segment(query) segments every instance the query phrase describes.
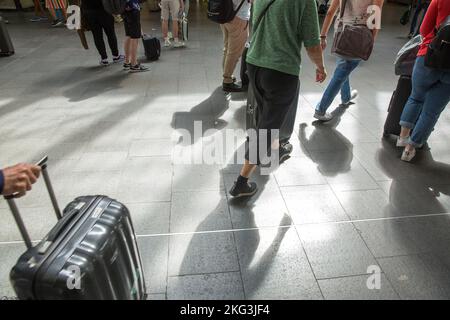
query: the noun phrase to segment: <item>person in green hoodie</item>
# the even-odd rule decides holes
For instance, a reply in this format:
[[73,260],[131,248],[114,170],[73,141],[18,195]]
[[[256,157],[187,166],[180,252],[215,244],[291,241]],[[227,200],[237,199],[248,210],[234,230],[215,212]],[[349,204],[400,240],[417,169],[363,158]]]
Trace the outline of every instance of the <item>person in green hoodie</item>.
[[[295,119],[295,113],[298,102],[301,66],[302,62],[301,49],[305,47],[309,57],[316,67],[316,81],[323,82],[327,75],[325,68],[320,40],[319,23],[316,0],[259,0],[254,2],[252,22],[253,32],[251,43],[247,56],[248,72],[251,86],[255,95],[259,115],[256,127],[256,138],[249,138],[247,144],[245,162],[238,178],[229,193],[234,197],[253,196],[257,191],[257,184],[247,182],[256,166],[261,164],[261,149],[267,147],[267,154],[274,152],[279,152],[279,162],[287,159],[293,148],[288,139],[282,140],[277,135],[287,119],[288,113],[290,118]],[[294,121],[291,121],[292,130]]]

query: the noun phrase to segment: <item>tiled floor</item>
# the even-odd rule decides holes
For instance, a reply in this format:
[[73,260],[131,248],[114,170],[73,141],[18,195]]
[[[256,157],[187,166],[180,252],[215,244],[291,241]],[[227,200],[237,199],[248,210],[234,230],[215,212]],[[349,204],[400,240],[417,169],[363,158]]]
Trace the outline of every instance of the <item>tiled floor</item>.
[[[312,121],[313,106],[319,101],[324,86],[314,84],[314,69],[305,56],[302,77],[302,89],[294,138],[295,156],[270,176],[254,176],[260,187],[258,194],[247,202],[230,200],[227,193],[240,166],[231,164],[235,148],[227,155],[223,165],[185,164],[174,161],[173,152],[193,149],[194,158],[203,143],[229,129],[243,129],[245,125],[245,94],[226,95],[219,89],[221,78],[221,35],[219,27],[205,19],[204,9],[194,4],[190,16],[190,40],[186,49],[163,51],[161,60],[151,64],[151,72],[132,75],[122,72],[120,66],[98,67],[96,51],[81,49],[75,33],[64,29],[50,29],[47,24],[27,23],[28,14],[4,13],[12,23],[8,26],[17,50],[16,56],[0,59],[0,161],[2,166],[19,161],[34,161],[47,152],[50,156],[50,170],[60,202],[65,203],[80,194],[103,193],[115,197],[130,207],[136,225],[150,299],[356,299],[388,299],[450,299],[450,114],[445,111],[429,142],[432,150],[421,152],[413,165],[399,162],[400,153],[391,141],[381,139],[386,110],[397,79],[393,72],[394,53],[406,42],[407,29],[397,22],[404,8],[388,4],[385,14],[384,25],[372,59],[355,72],[351,80],[360,93],[360,98],[333,123],[321,126]],[[25,248],[3,200],[0,204],[0,296],[13,294],[8,281],[8,271]],[[43,186],[40,181],[30,195],[19,203],[34,240],[40,240],[56,221]],[[158,14],[144,12],[143,25],[147,33],[159,33]],[[181,141],[173,138],[183,132],[194,132],[194,121],[202,121],[204,137]],[[368,289],[373,265],[380,269],[380,289]],[[334,70],[334,58],[327,54],[329,72]],[[119,39],[123,38],[122,26],[118,26]],[[241,133],[237,146],[245,139]]]

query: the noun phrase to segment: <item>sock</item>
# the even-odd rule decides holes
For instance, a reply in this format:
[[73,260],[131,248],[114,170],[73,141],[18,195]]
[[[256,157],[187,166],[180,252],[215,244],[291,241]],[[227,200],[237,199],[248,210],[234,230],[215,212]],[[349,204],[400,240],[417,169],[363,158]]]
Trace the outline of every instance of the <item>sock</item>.
[[239,176],[237,180],[237,184],[240,185],[247,184],[249,179],[244,177],[240,175]]

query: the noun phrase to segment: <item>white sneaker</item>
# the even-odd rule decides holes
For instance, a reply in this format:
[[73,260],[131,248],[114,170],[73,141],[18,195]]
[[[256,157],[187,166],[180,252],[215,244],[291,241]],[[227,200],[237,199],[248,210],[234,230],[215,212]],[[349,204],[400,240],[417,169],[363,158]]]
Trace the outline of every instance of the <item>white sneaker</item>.
[[174,42],[174,47],[177,48],[184,47],[185,45],[185,43],[180,41],[177,39],[175,39]]
[[171,46],[171,42],[170,42],[169,38],[166,38],[164,42],[164,47],[170,47]]
[[342,102],[342,106],[343,105],[347,106],[348,105],[354,100],[358,97],[359,94],[357,90],[352,90],[351,92],[351,96],[350,100],[346,102]]
[[314,118],[320,121],[325,122],[331,121],[333,119],[333,115],[329,113],[321,114],[316,111],[314,115]]
[[413,150],[408,151],[405,149],[401,157],[401,160],[407,162],[409,162],[415,157],[416,153],[416,149],[411,149]]
[[409,141],[409,137],[398,137],[396,145],[398,147],[405,147],[407,146]]

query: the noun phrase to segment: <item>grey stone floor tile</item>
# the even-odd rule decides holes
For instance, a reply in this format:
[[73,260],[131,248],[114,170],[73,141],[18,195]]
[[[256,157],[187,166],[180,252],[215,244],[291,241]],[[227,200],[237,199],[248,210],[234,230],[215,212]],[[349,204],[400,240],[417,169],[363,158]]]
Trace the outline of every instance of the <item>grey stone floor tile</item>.
[[168,291],[167,296],[168,300],[244,300],[244,295],[241,278],[239,272],[232,272],[230,273],[207,274],[201,275],[193,275],[185,276],[169,277]]
[[286,187],[281,188],[284,199],[295,224],[300,224],[315,223],[337,221],[344,221],[349,220],[349,218],[331,189],[328,185],[318,185],[316,186]]
[[246,296],[249,299],[322,299],[322,296],[295,229],[293,226],[274,229],[247,231],[239,231],[235,233],[241,270]]
[[372,287],[369,288],[367,282],[372,285],[370,275],[365,275],[346,277],[329,279],[319,280],[318,282],[321,290],[326,300],[398,300],[399,297],[384,274],[380,274],[380,288]]
[[90,172],[94,171],[98,172],[107,171],[121,171],[126,165],[127,152],[88,152],[83,154],[73,167],[73,172]]
[[344,224],[329,224],[319,225],[297,226],[298,232],[315,275],[317,279],[363,274],[367,273],[368,267],[377,264],[371,253],[358,233],[352,225],[346,223]]
[[346,213],[350,216],[352,220],[370,219],[390,217],[395,216],[399,216],[400,214],[396,208],[392,206],[386,194],[380,189],[376,190],[352,191],[336,192],[336,194]]
[[174,193],[172,197],[172,202],[170,228],[171,233],[222,230],[231,230],[231,225],[230,216],[226,197],[224,193],[220,191],[201,191],[199,192],[190,192]]
[[157,140],[147,139],[145,140],[135,140],[131,143],[129,151],[129,156],[132,157],[149,156],[147,157],[156,156],[172,156],[173,141],[165,139],[163,140]]
[[[32,240],[39,240],[43,239],[57,222],[56,216],[52,207],[42,207],[30,208],[24,207],[19,209],[24,223]],[[0,227],[0,242],[17,241],[22,241],[21,235],[13,217],[9,209],[0,209],[0,216],[2,221],[3,221]]]
[[147,289],[147,293],[159,293],[166,292],[167,284],[168,256],[169,239],[166,237],[138,237],[138,245],[144,269],[144,275]]
[[289,186],[316,185],[317,184],[327,184],[326,180],[318,170],[317,166],[314,162],[307,158],[299,158],[293,157],[280,167],[274,174],[276,178],[278,183],[280,187]]
[[131,158],[127,163],[127,165],[122,172],[119,185],[118,196],[125,204],[133,203],[159,201],[171,201],[172,167],[170,162],[170,158],[164,158],[160,157],[156,158],[148,157]]
[[148,294],[147,299],[148,300],[158,301],[167,300],[166,298],[166,294],[164,293],[165,294],[158,293],[154,293],[156,294]]
[[155,202],[153,203],[136,203],[127,205],[131,215],[136,234],[141,235],[164,234],[169,233],[169,222],[171,206],[169,202]]
[[[276,227],[280,225],[289,225],[293,222],[284,218],[288,214],[288,210],[285,205],[284,200],[280,192],[273,176],[255,176],[251,179],[258,184],[259,190],[256,195],[249,199],[229,199],[229,206],[234,229],[269,227]],[[227,193],[230,190],[237,176],[234,174],[224,174]]]
[[181,235],[175,235],[170,237],[169,257],[169,276],[198,274],[209,273],[230,272],[239,271],[238,261],[235,244],[232,232],[226,232],[222,233],[205,233]]
[[206,165],[208,164],[200,165],[190,165],[174,164],[173,192],[202,191],[208,191],[223,190],[223,184],[221,180],[220,170],[217,165]]
[[0,244],[0,255],[2,258],[2,262],[0,265],[0,296],[14,297],[15,293],[10,283],[9,279],[9,275],[12,268],[16,263],[19,257],[25,252],[26,248],[24,244]]
[[383,270],[402,299],[425,300],[448,300],[450,297],[450,279],[449,264],[442,261],[434,255],[427,254],[404,256],[378,259]]

